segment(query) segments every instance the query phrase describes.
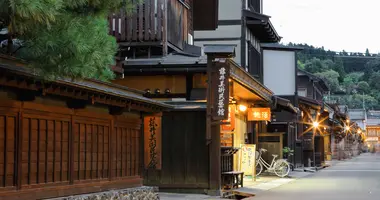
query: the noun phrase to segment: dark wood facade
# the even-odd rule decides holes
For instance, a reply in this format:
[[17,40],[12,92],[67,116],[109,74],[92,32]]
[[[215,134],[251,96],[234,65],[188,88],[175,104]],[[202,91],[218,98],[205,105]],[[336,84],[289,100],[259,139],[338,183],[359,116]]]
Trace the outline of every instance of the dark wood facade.
[[115,85],[94,81],[70,81],[60,80],[52,82],[43,81],[32,75],[22,64],[15,63],[12,65],[0,64],[0,97],[1,101],[0,112],[0,199],[33,199],[50,198],[85,193],[98,192],[110,189],[134,187],[143,185],[142,173],[144,153],[142,127],[142,117],[171,106],[144,98],[140,92]]
[[208,148],[206,144],[206,121],[205,110],[199,110],[197,111],[182,111],[164,112],[162,118],[162,155],[162,170],[150,170],[146,171],[146,175],[144,181],[145,185],[159,186],[160,190],[169,191],[181,191],[190,190],[204,193],[209,187],[209,155]]
[[117,187],[132,187],[142,185],[141,170],[141,157],[140,135],[141,124],[139,115],[124,117],[118,117],[103,113],[94,112],[89,109],[75,110],[58,106],[49,106],[41,103],[16,101],[12,100],[6,101],[2,98],[2,104],[0,108],[0,158],[1,168],[0,177],[2,181],[1,187],[0,198],[7,199],[7,195],[18,195],[22,199],[31,199],[47,197],[53,197],[81,193],[96,192]]

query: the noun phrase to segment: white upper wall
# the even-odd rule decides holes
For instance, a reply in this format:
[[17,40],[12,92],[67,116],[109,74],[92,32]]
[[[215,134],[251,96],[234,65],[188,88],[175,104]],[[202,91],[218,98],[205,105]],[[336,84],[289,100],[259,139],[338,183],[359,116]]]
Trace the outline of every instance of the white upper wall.
[[[202,47],[206,44],[227,44],[236,45],[236,55],[234,59],[240,66],[241,62],[240,60],[241,56],[241,51],[240,47],[241,37],[241,27],[240,23],[235,25],[218,25],[218,29],[211,31],[194,31],[194,45]],[[218,16],[218,20],[241,20],[242,12],[242,2],[247,0],[219,0]]]
[[264,50],[263,55],[264,85],[274,92],[275,95],[295,95],[296,85],[296,74],[295,70],[296,66],[295,59],[295,51],[271,50]]
[[241,36],[241,25],[233,25],[223,26],[219,25],[217,29],[212,31],[194,31],[194,39],[210,39],[221,38],[225,39],[232,38],[240,38]]
[[[241,20],[242,12],[242,0],[223,0],[219,0],[219,6],[218,11],[219,11],[218,15],[219,15],[218,19],[221,20]],[[204,1],[206,0],[202,0]]]

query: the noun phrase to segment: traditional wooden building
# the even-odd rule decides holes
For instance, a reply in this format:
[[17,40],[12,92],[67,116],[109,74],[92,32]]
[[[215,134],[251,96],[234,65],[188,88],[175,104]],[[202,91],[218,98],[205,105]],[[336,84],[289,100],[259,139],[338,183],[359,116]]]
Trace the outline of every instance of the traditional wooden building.
[[284,110],[278,110],[273,113],[272,120],[268,125],[268,132],[277,133],[283,133],[283,140],[282,147],[288,147],[294,151],[294,155],[289,157],[288,159],[295,167],[299,167],[296,164],[301,162],[302,152],[301,139],[296,135],[300,128],[299,123],[301,120],[301,113],[298,108],[299,104],[298,93],[298,82],[297,73],[298,69],[297,64],[297,51],[303,50],[302,48],[294,47],[289,47],[276,43],[261,44],[263,59],[263,83],[275,93],[275,95],[287,101],[294,106],[295,111],[291,112]]
[[[148,177],[147,184],[157,185],[161,188],[181,189],[182,188],[203,191],[209,187],[209,171],[210,153],[206,144],[206,114],[207,66],[206,59],[198,57],[191,57],[172,54],[160,59],[139,59],[129,60],[124,63],[125,79],[114,81],[116,83],[145,90],[148,97],[161,100],[169,104],[175,105],[176,110],[163,114],[163,161],[162,170],[154,175],[159,177]],[[251,117],[253,108],[269,108],[266,120],[270,119],[270,108],[275,107],[282,107],[286,109],[291,109],[292,105],[282,104],[273,105],[276,98],[270,90],[260,83],[232,60],[227,60],[225,64],[230,70],[229,92],[230,104],[229,109],[231,118],[230,126],[221,126],[220,146],[231,148],[238,147],[242,144],[257,144],[260,130],[266,127],[253,126]],[[229,171],[238,170],[238,155],[235,155],[233,164],[228,167]]]
[[303,70],[298,69],[297,78],[298,76],[298,87],[297,91],[299,100],[299,108],[301,109],[302,123],[301,129],[298,132],[298,137],[302,139],[302,164],[305,166],[314,167],[318,167],[322,166],[325,156],[323,132],[325,131],[323,125],[326,126],[327,125],[326,120],[328,120],[328,116],[323,117],[324,109],[324,104],[323,97],[328,93],[329,89],[325,82],[320,78],[314,75]]
[[[159,186],[161,190],[189,190],[197,192],[218,193],[221,187],[221,177],[224,172],[239,171],[238,162],[239,158],[238,154],[226,156],[225,152],[236,152],[234,149],[242,144],[259,144],[259,133],[266,133],[266,121],[271,119],[271,109],[288,109],[294,111],[294,107],[285,98],[281,101],[266,87],[261,83],[262,62],[260,52],[260,42],[278,42],[280,38],[273,28],[268,16],[262,14],[261,1],[243,1],[245,6],[240,1],[232,2],[224,0],[203,1],[197,0],[179,1],[175,0],[163,1],[145,0],[143,5],[138,7],[137,12],[132,16],[114,15],[110,17],[110,33],[116,37],[121,48],[117,57],[120,62],[115,68],[122,74],[118,80],[113,81],[113,83],[145,91],[144,96],[176,106],[174,110],[162,113],[162,163],[161,168],[145,168],[145,184]],[[230,118],[223,120],[223,126],[215,125],[211,135],[207,128],[210,123],[207,118],[207,92],[216,86],[208,83],[209,77],[207,67],[213,65],[224,68],[226,75],[224,92],[227,108],[221,111],[228,111]],[[223,59],[208,59],[204,52],[206,48],[211,48],[218,52],[233,52],[234,56]],[[239,33],[232,36],[234,42],[228,41],[230,36],[222,35],[225,30],[235,31],[238,26]],[[234,18],[225,18],[229,14],[225,10],[233,12]],[[210,37],[221,33],[219,39]],[[132,32],[137,29],[137,33]],[[230,10],[231,6],[235,9]]]
[[149,136],[150,132],[143,131],[147,126],[144,122],[165,110],[173,107],[160,102],[143,97],[143,92],[118,85],[91,80],[76,80],[62,79],[54,81],[45,81],[36,76],[21,63],[5,57],[0,57],[0,167],[0,199],[40,199],[86,193],[97,192],[112,189],[142,186],[143,182],[142,174],[144,165],[144,160],[153,158],[150,154],[144,153],[144,134]]

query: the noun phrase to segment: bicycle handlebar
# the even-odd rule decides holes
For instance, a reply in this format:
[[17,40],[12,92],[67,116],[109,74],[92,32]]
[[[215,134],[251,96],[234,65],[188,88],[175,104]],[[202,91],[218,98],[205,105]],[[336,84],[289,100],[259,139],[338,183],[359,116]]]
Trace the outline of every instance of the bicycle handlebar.
[[267,151],[267,149],[261,148],[260,147],[260,151],[265,152]]

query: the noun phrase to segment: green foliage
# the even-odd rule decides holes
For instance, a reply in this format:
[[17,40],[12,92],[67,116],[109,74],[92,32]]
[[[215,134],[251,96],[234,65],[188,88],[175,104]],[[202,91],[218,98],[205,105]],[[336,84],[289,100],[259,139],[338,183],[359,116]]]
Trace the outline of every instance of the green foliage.
[[380,90],[380,71],[379,71],[372,73],[372,74],[369,79],[369,84],[372,89]]
[[315,58],[315,57],[311,59],[306,61],[305,64],[305,70],[312,73],[316,73],[326,71],[328,68],[328,66],[318,58]]
[[303,69],[304,71],[305,67],[305,64],[303,63],[299,60],[297,61],[297,65],[299,69]]
[[[115,76],[109,67],[114,64],[114,56],[117,51],[117,45],[116,41],[113,37],[108,35],[108,28],[107,15],[114,11],[119,11],[123,8],[128,12],[132,11],[136,3],[131,0],[115,0],[111,1],[101,0],[31,0],[27,1],[17,0],[2,0],[0,3],[0,15],[2,18],[0,24],[8,29],[8,44],[7,54],[13,54],[27,60],[42,76],[48,79],[53,79],[61,77],[80,78],[92,78],[106,81],[111,79]],[[15,36],[24,43],[18,52],[11,51],[13,43]]]
[[363,93],[368,94],[370,93],[370,89],[371,89],[369,84],[365,81],[360,81],[357,85],[358,88],[357,89],[359,93]]
[[284,155],[290,156],[293,155],[294,151],[295,150],[293,150],[288,147],[284,147],[282,150]]
[[[351,108],[363,108],[363,99],[364,99],[365,107],[368,108],[380,109],[380,55],[371,54],[368,49],[363,53],[353,52],[349,53],[343,50],[342,52],[326,51],[323,47],[319,48],[306,44],[294,44],[290,43],[289,46],[295,46],[302,47],[305,49],[297,54],[298,60],[298,67],[316,75],[324,79],[331,89],[332,94],[339,92],[339,96],[336,96],[341,104],[346,104]],[[342,92],[344,92],[345,96],[340,96]]]
[[108,35],[108,26],[107,21],[101,18],[95,18],[91,16],[83,17],[79,17],[76,15],[62,15],[49,30],[38,27],[32,34],[26,36],[26,38],[37,38],[32,40],[25,39],[26,48],[21,49],[20,56],[30,62],[31,66],[41,71],[41,75],[48,79],[55,79],[60,77],[83,78],[91,78],[103,80],[108,80],[112,79],[114,75],[109,66],[114,63],[114,56],[117,50],[117,45],[114,37]]
[[331,69],[329,69],[329,70],[321,72],[315,73],[315,75],[323,79],[329,87],[331,91],[331,92],[335,92],[339,90],[340,89],[339,78],[340,77],[339,73]]
[[355,94],[353,95],[347,95],[342,99],[341,103],[349,106],[349,108],[363,108],[363,100],[364,100],[366,108],[371,109],[373,109],[377,107],[378,103],[378,101],[373,97],[369,95]]

